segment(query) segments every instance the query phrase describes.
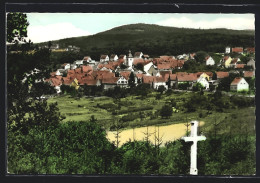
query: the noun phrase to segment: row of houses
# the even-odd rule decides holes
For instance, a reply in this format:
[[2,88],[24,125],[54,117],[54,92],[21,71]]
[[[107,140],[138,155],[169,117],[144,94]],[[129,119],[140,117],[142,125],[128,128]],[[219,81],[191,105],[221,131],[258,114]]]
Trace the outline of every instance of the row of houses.
[[[177,71],[183,67],[187,59],[194,59],[195,54],[187,54],[189,57],[171,56],[160,56],[157,58],[150,58],[149,55],[139,52],[135,52],[133,56],[130,49],[128,55],[119,55],[113,54],[109,56],[107,55],[101,55],[99,61],[92,60],[90,56],[86,56],[81,60],[77,60],[72,63],[65,63],[61,65],[60,69],[50,74],[51,76],[46,81],[56,88],[57,92],[60,93],[60,88],[61,84],[74,86],[77,90],[81,86],[85,85],[90,86],[98,86],[103,85],[105,90],[117,86],[124,87],[128,87],[128,82],[130,74],[134,74],[136,84],[143,83],[150,84],[151,88],[157,89],[161,85],[168,89],[169,87],[174,88],[178,88],[179,83],[188,83],[191,88],[196,83],[201,83],[208,90],[210,84],[217,84],[219,80],[225,77],[228,77],[229,73],[227,72],[216,72],[217,80],[212,80],[213,73],[209,72],[189,73]],[[228,67],[232,67],[239,68],[239,58],[233,59],[229,56],[225,56],[222,60],[221,63]],[[212,57],[208,56],[205,59],[205,65],[214,65],[215,63]],[[254,77],[254,71],[244,71],[244,77]],[[255,68],[254,60],[251,60],[247,63]],[[176,74],[172,74],[172,70],[176,70]]]
[[255,53],[255,48],[253,47],[248,47],[244,49],[243,47],[236,47],[230,48],[232,47],[226,47],[225,49],[225,53],[229,53],[227,54],[232,53],[237,53],[241,54],[246,53],[248,54]]

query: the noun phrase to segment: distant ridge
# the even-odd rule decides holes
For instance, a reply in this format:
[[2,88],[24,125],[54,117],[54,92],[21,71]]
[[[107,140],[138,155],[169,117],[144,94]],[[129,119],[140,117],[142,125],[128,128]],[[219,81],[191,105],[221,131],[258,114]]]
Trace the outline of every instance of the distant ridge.
[[253,47],[255,38],[254,39],[255,30],[234,30],[222,28],[214,29],[203,29],[181,28],[139,23],[140,24],[130,24],[117,27],[93,35],[69,38],[53,41],[53,43],[59,43],[61,47],[65,47],[69,45],[74,45],[80,47],[82,52],[86,54],[95,56],[95,55],[116,53],[117,54],[126,54],[130,48],[133,51],[141,51],[154,56],[159,55],[171,54],[172,55],[180,54],[186,52],[195,52],[201,50],[212,52],[224,52],[224,48],[227,46]]

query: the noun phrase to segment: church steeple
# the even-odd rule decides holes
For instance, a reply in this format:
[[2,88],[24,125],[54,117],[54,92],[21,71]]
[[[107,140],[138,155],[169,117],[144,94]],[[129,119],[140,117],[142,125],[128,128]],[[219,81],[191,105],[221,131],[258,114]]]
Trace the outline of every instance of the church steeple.
[[127,66],[131,68],[132,70],[133,58],[133,57],[131,53],[131,51],[130,49],[127,57]]
[[132,53],[131,55],[131,50],[129,50],[128,58],[133,58]]

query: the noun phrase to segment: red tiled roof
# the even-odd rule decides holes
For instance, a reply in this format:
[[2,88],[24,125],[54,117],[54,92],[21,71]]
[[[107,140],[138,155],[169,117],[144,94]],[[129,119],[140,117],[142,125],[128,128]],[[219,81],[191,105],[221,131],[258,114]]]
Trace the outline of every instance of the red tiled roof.
[[236,85],[240,82],[242,78],[240,77],[236,77],[231,83],[231,85]]
[[147,55],[143,55],[145,59],[146,58],[149,58],[149,55],[145,54]]
[[244,73],[244,77],[253,77],[254,75],[254,71],[245,71]]
[[143,83],[151,84],[154,80],[155,76],[147,76],[143,75]]
[[133,65],[136,65],[140,63],[144,65],[145,64],[145,60],[141,58],[134,58]]
[[235,68],[241,69],[239,68],[244,68],[245,64],[236,64]]
[[255,53],[255,48],[253,47],[249,48],[246,48],[246,51],[251,53]]
[[84,66],[81,66],[82,70],[82,72],[86,73],[93,70],[92,66],[87,65],[89,66],[82,65]]
[[117,82],[119,78],[120,77],[112,77],[108,78],[103,78],[102,81],[103,84],[117,84]]
[[153,83],[154,82],[156,83],[161,82],[165,82],[166,80],[162,77],[154,77]]
[[196,73],[197,77],[201,77],[199,76],[204,73],[208,75],[209,77],[213,77],[213,73],[211,72],[198,72]]
[[177,77],[178,81],[196,81],[197,79],[197,78],[196,74],[192,73],[187,73],[189,74],[178,74]]
[[219,71],[221,72],[216,72],[217,78],[217,79],[221,79],[229,76],[229,73],[227,72],[223,72]]
[[175,80],[177,79],[177,74],[170,74],[170,80],[174,81]]
[[63,76],[62,81],[64,85],[69,85],[73,82],[75,78],[65,77],[64,78]]
[[49,82],[50,82],[52,86],[58,86],[62,84],[62,76],[56,76],[49,78]]
[[232,52],[238,52],[236,53],[243,52],[243,48],[241,47],[234,47],[236,48],[232,48]]
[[131,73],[130,71],[124,71],[120,72],[121,77],[122,76],[127,80],[128,80]]

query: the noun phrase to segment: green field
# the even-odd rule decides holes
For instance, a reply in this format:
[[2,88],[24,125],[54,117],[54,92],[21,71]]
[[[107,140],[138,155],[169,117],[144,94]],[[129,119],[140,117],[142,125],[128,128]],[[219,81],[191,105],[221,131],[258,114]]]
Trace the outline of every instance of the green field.
[[[194,112],[186,112],[183,103],[193,94],[190,92],[186,92],[174,93],[170,95],[163,94],[161,99],[156,99],[157,92],[151,92],[144,100],[137,96],[129,96],[116,101],[112,98],[103,96],[104,97],[84,97],[76,99],[67,95],[63,95],[48,99],[48,103],[57,102],[61,113],[66,117],[62,122],[75,121],[89,121],[92,115],[97,119],[97,123],[104,127],[104,128],[110,131],[116,121],[123,118],[127,118],[126,122],[121,120],[120,125],[126,129],[136,127],[140,127],[148,125],[164,125],[180,123],[195,120],[204,121],[205,125],[200,129],[205,133],[212,131],[217,131],[218,133],[234,133],[239,134],[243,130],[254,134],[255,118],[255,107],[235,108],[224,109],[223,112],[218,112],[213,109],[209,115],[206,110],[199,108]],[[161,117],[158,113],[162,106],[172,100],[175,100],[178,112],[173,112],[172,116],[169,119]]]

